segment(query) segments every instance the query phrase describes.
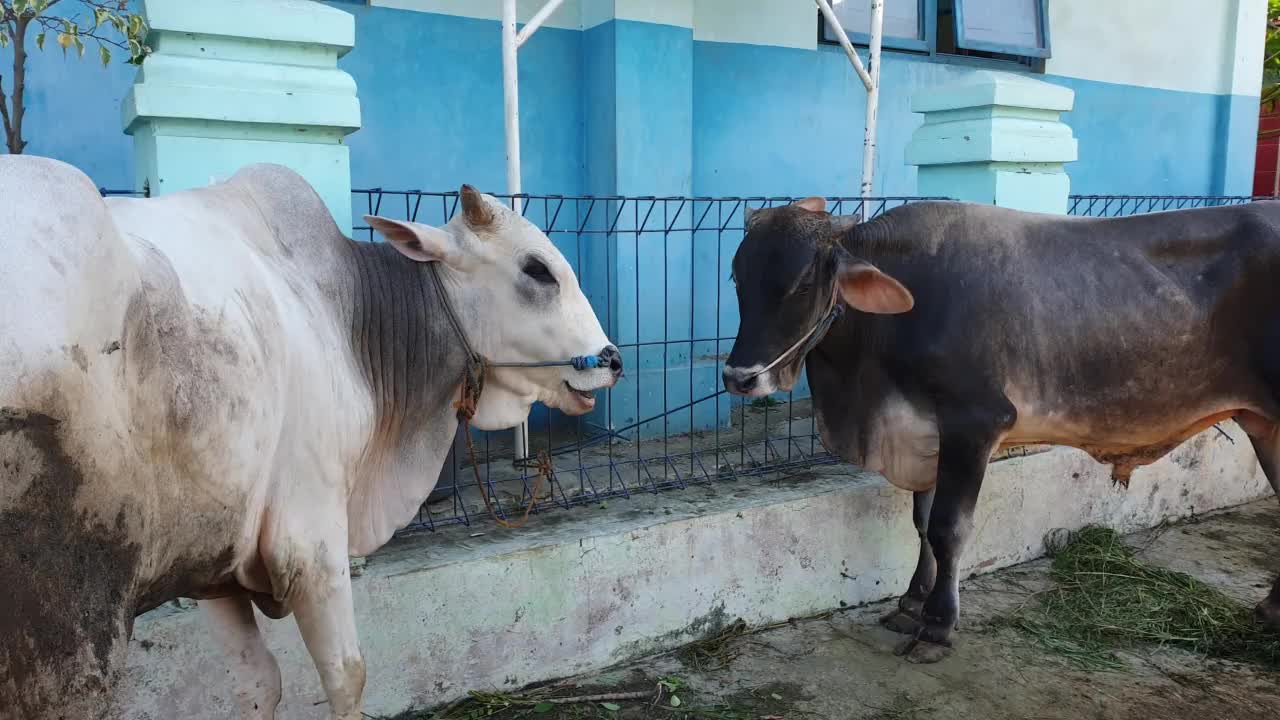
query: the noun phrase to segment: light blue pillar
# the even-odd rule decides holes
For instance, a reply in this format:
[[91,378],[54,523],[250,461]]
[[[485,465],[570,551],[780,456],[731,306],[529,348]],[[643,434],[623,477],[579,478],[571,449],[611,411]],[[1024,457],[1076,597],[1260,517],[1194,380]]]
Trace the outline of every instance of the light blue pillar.
[[[584,250],[588,294],[611,337],[623,348],[628,378],[614,390],[612,407],[600,409],[593,421],[619,429],[649,418],[637,434],[647,437],[728,423],[729,401],[711,399],[688,407],[690,403],[715,394],[720,382],[714,342],[687,342],[715,336],[714,281],[705,278],[708,266],[696,267],[693,226],[706,204],[656,199],[600,202],[592,215],[590,229],[600,232]],[[584,32],[587,192],[597,196],[685,197],[692,193],[693,149],[693,58],[692,3],[681,0],[657,7],[641,0],[615,0],[603,20],[604,2],[583,13],[591,24]],[[684,406],[681,411],[663,418],[664,409]]]
[[353,78],[337,68],[337,60],[354,45],[354,17],[315,1],[257,0],[246,18],[246,3],[229,0],[142,0],[142,9],[151,30],[148,41],[154,52],[145,60],[122,106],[125,132],[134,136],[137,188],[155,195],[202,186],[228,177],[244,166],[258,161],[283,164],[302,174],[316,189],[345,233],[352,233],[349,152],[343,138],[360,127],[360,109]]
[[914,134],[906,150],[906,163],[918,166],[918,194],[940,196],[1034,212],[1066,213],[1070,183],[1063,164],[1077,159],[1077,143],[1069,127],[1059,120],[1061,113],[1072,109],[1074,92],[1067,88],[1013,74],[982,70],[958,85],[929,88],[912,97],[912,111],[925,114],[925,122]]

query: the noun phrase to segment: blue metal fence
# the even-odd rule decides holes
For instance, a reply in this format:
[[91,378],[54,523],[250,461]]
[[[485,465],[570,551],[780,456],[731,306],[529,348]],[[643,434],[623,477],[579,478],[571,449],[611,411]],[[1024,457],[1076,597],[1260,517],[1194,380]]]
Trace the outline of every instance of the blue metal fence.
[[1068,214],[1080,216],[1105,217],[1114,217],[1173,210],[1243,204],[1258,200],[1275,198],[1259,196],[1205,196],[1171,195],[1167,196],[1147,195],[1073,195],[1069,197]]
[[[619,385],[599,399],[596,412],[573,419],[541,407],[530,417],[530,451],[547,450],[555,468],[534,507],[563,507],[770,472],[781,472],[833,461],[818,439],[804,386],[784,395],[744,404],[723,394],[719,375],[737,329],[736,297],[729,279],[729,265],[743,233],[743,207],[772,207],[795,200],[787,197],[642,197],[522,196],[522,213],[549,236],[569,261],[608,334],[622,351],[628,372]],[[502,517],[509,517],[529,501],[535,483],[531,468],[514,461],[510,433],[477,433],[477,452],[482,478]],[[471,522],[480,508],[468,457],[456,442],[435,491],[410,529]],[[458,194],[371,189],[355,191],[354,217],[373,214],[439,225],[449,220],[458,209]],[[864,201],[871,216],[922,197],[829,198],[829,209],[836,214],[860,214]],[[368,226],[355,227],[357,239],[372,239]]]

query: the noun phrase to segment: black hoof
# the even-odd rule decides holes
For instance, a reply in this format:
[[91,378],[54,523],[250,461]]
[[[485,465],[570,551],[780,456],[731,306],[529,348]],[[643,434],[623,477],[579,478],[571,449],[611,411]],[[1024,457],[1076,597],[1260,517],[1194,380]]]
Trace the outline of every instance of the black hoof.
[[922,641],[918,641],[915,645],[906,655],[906,661],[915,664],[932,664],[942,661],[951,655],[953,651],[952,646]]
[[915,664],[931,664],[936,663],[950,656],[952,652],[952,645],[950,641],[932,642],[921,638],[926,633],[922,633],[905,641],[895,649],[895,655],[905,658],[908,662]]
[[887,629],[896,633],[914,636],[922,629],[922,623],[918,618],[913,616],[902,610],[895,610],[880,618],[880,624]]
[[1254,618],[1257,623],[1261,625],[1267,630],[1273,632],[1280,632],[1280,609],[1265,600],[1255,607],[1254,612]]

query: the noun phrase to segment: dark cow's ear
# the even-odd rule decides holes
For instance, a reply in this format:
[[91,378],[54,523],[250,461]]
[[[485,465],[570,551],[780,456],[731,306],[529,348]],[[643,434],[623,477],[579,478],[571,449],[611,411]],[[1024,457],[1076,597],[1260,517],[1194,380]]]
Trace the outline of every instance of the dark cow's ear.
[[792,205],[813,212],[826,212],[826,201],[824,197],[812,196],[794,202]]
[[465,184],[461,187],[460,194],[465,219],[468,225],[474,228],[482,228],[492,223],[494,218],[492,210],[479,192],[472,186]]
[[458,248],[451,235],[443,230],[422,224],[385,218],[377,216],[365,215],[364,220],[375,230],[381,233],[400,253],[413,260],[420,262],[443,262],[455,266],[458,253]]
[[863,312],[875,314],[894,314],[905,313],[913,308],[914,300],[910,292],[900,283],[873,265],[862,261],[847,259],[841,261],[836,277],[837,288],[845,302],[854,308]]

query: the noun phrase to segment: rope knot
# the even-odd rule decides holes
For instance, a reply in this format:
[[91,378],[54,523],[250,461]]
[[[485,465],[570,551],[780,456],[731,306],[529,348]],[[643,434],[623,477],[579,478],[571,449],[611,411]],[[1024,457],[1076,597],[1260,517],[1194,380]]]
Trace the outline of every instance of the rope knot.
[[486,371],[485,360],[480,357],[476,357],[468,364],[465,370],[459,400],[453,404],[459,420],[464,423],[469,423],[474,417],[481,392],[483,388],[484,375]]

